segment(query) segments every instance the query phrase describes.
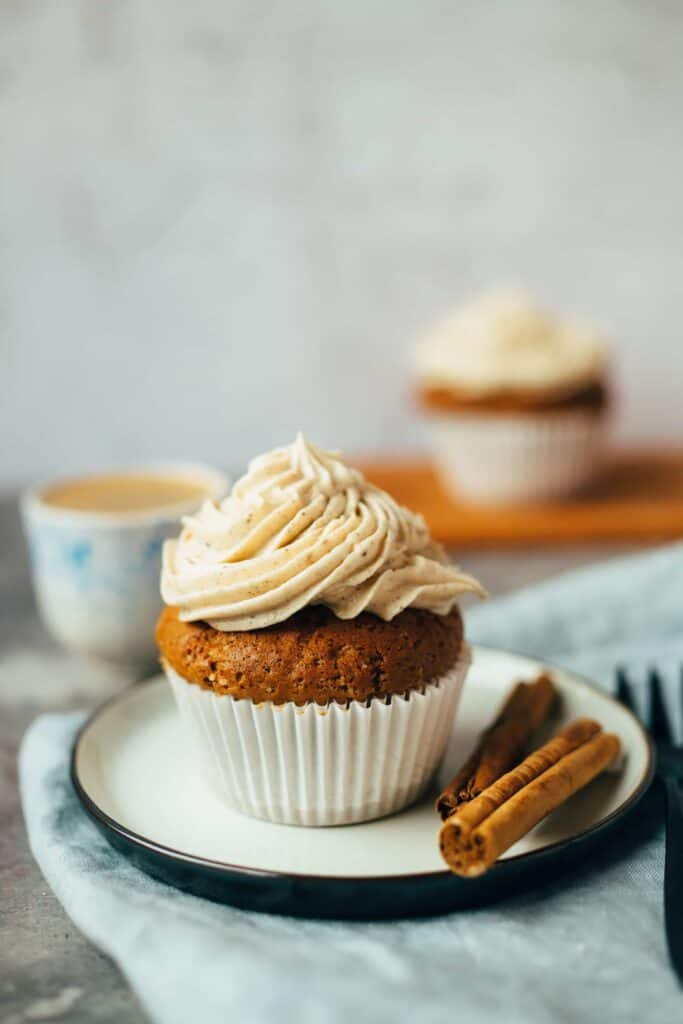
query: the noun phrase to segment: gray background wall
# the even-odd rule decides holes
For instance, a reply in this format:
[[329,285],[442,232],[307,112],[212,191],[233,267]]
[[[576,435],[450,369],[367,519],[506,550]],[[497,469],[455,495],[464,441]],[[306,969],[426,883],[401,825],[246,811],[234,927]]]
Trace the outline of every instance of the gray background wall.
[[474,288],[501,280],[525,282],[550,303],[594,317],[614,334],[621,401],[616,431],[621,439],[675,439],[683,433],[681,317],[683,5],[677,2],[452,2],[393,0],[267,3],[262,0],[1,0],[0,5],[0,399],[0,484],[131,457],[199,456],[231,466],[303,428],[322,443],[365,451],[420,448],[420,426],[408,403],[407,355],[415,329]]

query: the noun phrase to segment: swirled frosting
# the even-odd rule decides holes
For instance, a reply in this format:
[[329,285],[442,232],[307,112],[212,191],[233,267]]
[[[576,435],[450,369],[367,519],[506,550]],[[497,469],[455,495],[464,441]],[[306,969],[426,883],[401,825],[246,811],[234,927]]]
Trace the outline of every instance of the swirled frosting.
[[346,466],[338,454],[319,450],[299,435],[293,444],[256,458],[219,506],[208,500],[197,514],[184,519],[180,538],[164,543],[161,589],[165,603],[178,606],[184,621],[205,620],[218,630],[235,631],[265,627],[285,620],[306,605],[325,604],[341,619],[350,619],[367,610],[388,621],[410,606],[446,615],[465,591],[485,595],[480,583],[448,563],[443,550],[432,541],[423,519],[397,504],[387,493],[368,483],[360,472]]
[[457,310],[418,339],[415,370],[425,386],[453,388],[477,395],[513,390],[569,391],[600,381],[605,368],[606,352],[603,338],[595,329],[573,321],[563,321],[538,307],[530,296],[520,290],[500,289],[482,294]]

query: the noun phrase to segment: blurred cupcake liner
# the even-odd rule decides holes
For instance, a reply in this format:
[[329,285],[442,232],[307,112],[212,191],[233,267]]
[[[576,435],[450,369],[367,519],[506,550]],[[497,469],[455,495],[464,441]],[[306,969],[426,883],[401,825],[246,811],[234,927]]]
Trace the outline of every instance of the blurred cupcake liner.
[[238,700],[187,682],[168,665],[164,666],[183,719],[188,723],[207,776],[214,789],[230,807],[245,814],[283,824],[310,826],[340,825],[369,820],[394,813],[415,801],[429,785],[443,758],[470,661],[469,648],[463,647],[456,665],[446,676],[406,695],[372,699],[367,705],[353,700],[346,705],[256,704],[246,699]]
[[605,415],[594,411],[572,410],[565,412],[501,415],[474,414],[431,416],[429,422],[434,460],[445,485],[457,498],[485,503],[513,503],[558,497],[573,493],[589,482],[599,466],[605,435]]

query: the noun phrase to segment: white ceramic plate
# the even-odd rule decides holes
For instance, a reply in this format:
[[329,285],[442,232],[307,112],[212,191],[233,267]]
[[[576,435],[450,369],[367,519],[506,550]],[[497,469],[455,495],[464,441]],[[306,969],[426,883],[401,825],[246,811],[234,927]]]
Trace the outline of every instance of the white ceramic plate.
[[[634,716],[612,698],[569,672],[554,669],[561,702],[549,730],[580,716],[593,717],[620,736],[625,754],[619,770],[605,774],[544,821],[506,854],[496,867],[480,879],[463,881],[446,872],[437,848],[438,819],[433,808],[433,795],[398,815],[372,822],[336,828],[302,828],[276,825],[243,816],[225,807],[200,775],[167,684],[163,676],[129,690],[102,707],[84,726],[73,749],[72,776],[80,800],[110,841],[146,871],[171,883],[213,898],[256,909],[321,916],[383,916],[451,909],[484,901],[541,878],[569,861],[579,843],[587,844],[605,836],[644,793],[653,775],[651,742]],[[535,676],[544,665],[531,659],[477,647],[439,781],[449,778],[462,762],[516,680]]]

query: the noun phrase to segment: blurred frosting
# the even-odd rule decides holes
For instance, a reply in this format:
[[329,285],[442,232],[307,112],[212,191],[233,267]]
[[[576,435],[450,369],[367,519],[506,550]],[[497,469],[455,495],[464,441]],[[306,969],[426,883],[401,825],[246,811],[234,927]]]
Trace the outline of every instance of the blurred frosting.
[[564,321],[539,308],[526,292],[510,289],[498,289],[481,295],[456,310],[419,339],[416,354],[416,371],[424,386],[451,388],[475,394],[485,394],[506,390],[564,390],[592,384],[600,380],[606,364],[606,350],[603,338],[595,329],[569,320]]
[[165,603],[178,606],[183,621],[205,620],[218,630],[235,631],[265,627],[285,620],[307,604],[326,604],[341,619],[350,619],[367,610],[388,621],[410,606],[446,615],[463,592],[486,593],[477,581],[449,564],[442,549],[432,541],[423,519],[397,504],[388,494],[368,483],[361,473],[346,466],[338,454],[319,450],[299,435],[293,444],[258,457],[219,506],[208,500],[197,514],[184,519],[180,537],[164,545],[161,587]]

